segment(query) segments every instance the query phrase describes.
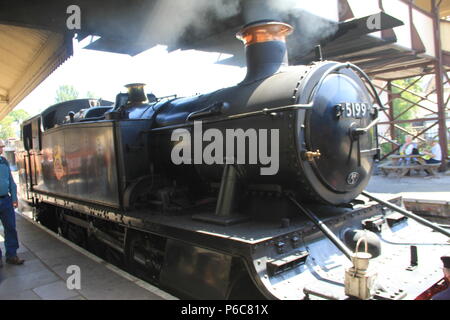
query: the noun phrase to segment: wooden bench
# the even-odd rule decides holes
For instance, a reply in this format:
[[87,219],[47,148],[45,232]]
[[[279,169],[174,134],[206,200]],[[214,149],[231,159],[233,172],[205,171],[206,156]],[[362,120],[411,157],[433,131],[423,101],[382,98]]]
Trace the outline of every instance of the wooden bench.
[[402,177],[408,174],[412,174],[414,170],[417,170],[419,173],[423,171],[429,175],[435,176],[440,166],[440,163],[434,164],[421,163],[417,163],[406,165],[407,164],[399,165],[394,165],[391,163],[387,163],[377,166],[382,171],[385,176],[388,176],[392,171],[397,177]]
[[390,155],[388,158],[393,166],[397,166],[404,165],[404,164],[408,165],[412,164],[416,162],[421,162],[419,163],[424,164],[426,163],[424,159],[423,159],[421,155],[415,155],[409,154],[411,155]]

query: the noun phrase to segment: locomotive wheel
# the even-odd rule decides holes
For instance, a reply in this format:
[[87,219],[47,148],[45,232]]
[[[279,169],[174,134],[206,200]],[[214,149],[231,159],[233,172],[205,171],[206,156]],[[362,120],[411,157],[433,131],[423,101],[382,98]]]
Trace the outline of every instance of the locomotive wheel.
[[106,252],[106,260],[110,263],[120,268],[123,268],[124,266],[124,256],[120,253],[114,249],[110,247],[107,247]]
[[129,271],[133,274],[142,279],[149,282],[155,282],[155,276],[151,272],[148,266],[151,257],[146,248],[146,242],[145,235],[139,232],[130,232],[126,247],[126,266]]
[[73,224],[69,224],[67,230],[67,239],[83,248],[87,248],[87,237],[86,230],[80,227]]
[[87,240],[88,248],[89,251],[99,257],[105,260],[106,260],[105,253],[106,249],[107,251],[107,246],[101,242],[96,238],[92,236],[88,236]]
[[52,231],[56,233],[58,232],[58,222],[57,213],[53,207],[44,205],[40,204],[42,205],[38,205],[35,209],[35,219],[41,224]]
[[59,235],[65,238],[68,238],[68,223],[64,220],[63,219],[61,215],[60,214],[58,221],[58,226],[57,231],[58,235]]

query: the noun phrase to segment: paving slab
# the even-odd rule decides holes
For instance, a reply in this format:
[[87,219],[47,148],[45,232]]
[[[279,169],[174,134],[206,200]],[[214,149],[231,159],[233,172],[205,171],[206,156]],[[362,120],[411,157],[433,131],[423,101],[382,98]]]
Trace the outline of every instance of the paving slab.
[[399,195],[405,198],[423,200],[435,200],[450,201],[450,175],[447,173],[439,173],[435,176],[424,177],[420,176],[416,176],[397,178],[392,178],[379,175],[373,176],[372,177],[366,189],[367,191],[372,193],[386,196],[395,195]]
[[64,300],[78,296],[79,296],[78,292],[68,289],[65,281],[60,280],[55,282],[37,287],[31,290],[44,300]]
[[[177,298],[137,278],[114,266],[63,238],[46,229],[25,215],[18,212],[16,221],[20,245],[18,255],[26,261],[23,265],[17,266],[6,264],[0,269],[0,300],[176,300]],[[71,281],[74,273],[70,269],[71,265],[78,267],[80,278],[79,287],[68,286],[76,282]],[[0,224],[0,246],[4,251],[3,229]]]

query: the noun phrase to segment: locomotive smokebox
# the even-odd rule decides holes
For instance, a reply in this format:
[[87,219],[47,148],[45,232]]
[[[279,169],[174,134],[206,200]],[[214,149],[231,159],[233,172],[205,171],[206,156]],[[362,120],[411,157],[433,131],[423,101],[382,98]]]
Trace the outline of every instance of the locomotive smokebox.
[[236,35],[237,38],[244,42],[246,50],[247,74],[242,84],[249,83],[263,79],[276,73],[283,68],[288,66],[288,60],[287,49],[285,40],[288,35],[292,33],[293,27],[285,23],[271,20],[261,20],[245,25]]

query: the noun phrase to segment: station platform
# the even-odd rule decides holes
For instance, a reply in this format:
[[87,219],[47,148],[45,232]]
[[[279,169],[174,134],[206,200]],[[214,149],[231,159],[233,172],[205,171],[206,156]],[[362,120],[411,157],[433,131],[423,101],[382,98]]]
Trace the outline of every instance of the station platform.
[[[25,264],[18,266],[6,264],[3,256],[3,266],[0,270],[0,300],[177,300],[177,298],[129,274],[94,255],[82,248],[46,229],[22,213],[17,212],[16,217],[20,246],[18,253],[20,258],[25,259]],[[0,231],[0,245],[4,255],[4,247],[3,230]]]

